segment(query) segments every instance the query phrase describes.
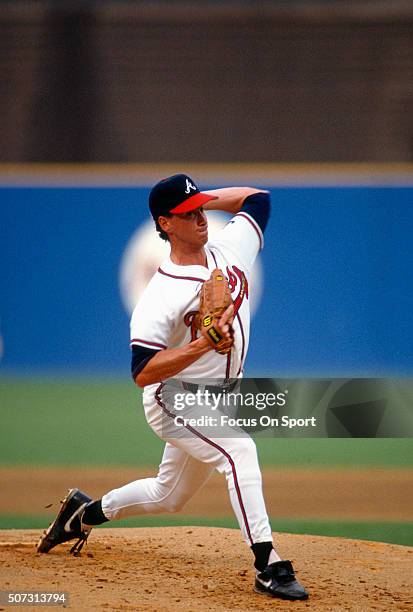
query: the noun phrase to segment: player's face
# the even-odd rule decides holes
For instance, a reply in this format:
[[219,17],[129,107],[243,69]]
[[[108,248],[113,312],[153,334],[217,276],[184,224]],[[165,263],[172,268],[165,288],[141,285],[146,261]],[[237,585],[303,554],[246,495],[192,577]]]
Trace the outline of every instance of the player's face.
[[205,245],[208,239],[208,220],[202,207],[201,207],[192,211],[180,214],[175,214],[170,218],[171,224],[170,230],[176,240],[201,247]]

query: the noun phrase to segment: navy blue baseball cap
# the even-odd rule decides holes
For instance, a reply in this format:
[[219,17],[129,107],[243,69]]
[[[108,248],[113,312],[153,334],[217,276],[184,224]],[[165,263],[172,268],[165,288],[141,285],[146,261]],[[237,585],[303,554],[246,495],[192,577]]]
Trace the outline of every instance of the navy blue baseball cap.
[[155,221],[162,215],[169,214],[178,214],[192,211],[202,206],[209,201],[218,198],[200,191],[192,179],[187,174],[176,174],[158,182],[150,191],[149,200],[149,207],[152,215]]

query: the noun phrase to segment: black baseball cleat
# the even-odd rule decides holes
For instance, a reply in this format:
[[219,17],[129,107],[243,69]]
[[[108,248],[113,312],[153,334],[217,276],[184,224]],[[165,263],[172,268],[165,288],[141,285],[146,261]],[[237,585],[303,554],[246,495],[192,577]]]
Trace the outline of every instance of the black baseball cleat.
[[257,573],[254,588],[255,592],[269,596],[281,598],[287,600],[304,600],[308,598],[308,593],[302,585],[296,580],[294,570],[291,561],[287,560],[282,560],[268,565],[263,572]]
[[54,521],[42,535],[37,545],[37,551],[43,553],[47,553],[57,545],[76,538],[79,539],[69,551],[75,555],[79,554],[91,531],[91,527],[83,525],[82,520],[82,516],[86,506],[93,500],[78,489],[69,489],[68,493],[62,502],[61,508]]

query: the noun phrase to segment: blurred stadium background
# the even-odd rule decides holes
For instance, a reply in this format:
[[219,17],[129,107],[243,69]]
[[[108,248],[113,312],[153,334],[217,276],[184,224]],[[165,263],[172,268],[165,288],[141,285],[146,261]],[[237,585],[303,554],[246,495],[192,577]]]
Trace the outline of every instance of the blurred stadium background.
[[[159,258],[160,239],[147,233],[147,196],[151,183],[175,171],[186,171],[205,188],[247,183],[271,189],[274,207],[257,273],[257,302],[246,374],[253,376],[413,377],[413,251],[413,9],[411,1],[301,1],[147,2],[115,0],[55,2],[14,0],[0,3],[0,141],[0,256],[0,423],[0,527],[43,527],[51,514],[44,507],[76,483],[98,496],[111,486],[152,473],[160,460],[162,445],[145,423],[139,395],[129,376],[128,311]],[[412,484],[413,443],[407,439],[259,440],[274,530],[339,535],[412,544],[413,507],[407,493]],[[185,515],[149,517],[121,524],[177,524],[235,525],[228,508],[210,505],[206,496]]]

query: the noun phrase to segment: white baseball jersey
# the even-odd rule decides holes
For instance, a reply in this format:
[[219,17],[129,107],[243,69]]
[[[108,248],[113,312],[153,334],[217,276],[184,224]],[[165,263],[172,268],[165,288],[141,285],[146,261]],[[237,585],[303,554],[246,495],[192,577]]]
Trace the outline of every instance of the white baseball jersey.
[[[199,334],[195,326],[195,316],[199,309],[199,294],[202,283],[209,278],[214,268],[221,268],[228,280],[234,304],[234,345],[229,355],[223,355],[211,350],[174,377],[184,380],[195,378],[199,380],[210,378],[223,379],[241,377],[248,348],[250,322],[249,285],[250,273],[257,255],[263,244],[263,236],[259,226],[252,216],[244,212],[240,212],[205,246],[208,268],[198,265],[181,266],[173,263],[170,258],[166,259],[148,284],[143,295],[134,310],[131,320],[131,344],[157,350],[180,347],[194,340]],[[144,398],[145,407],[152,402],[157,384],[145,387]]]

